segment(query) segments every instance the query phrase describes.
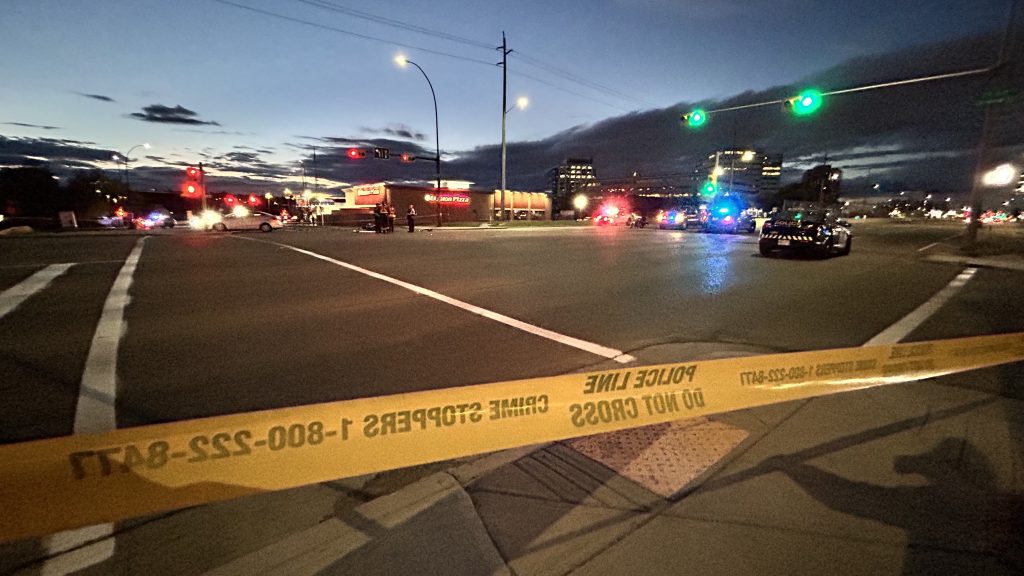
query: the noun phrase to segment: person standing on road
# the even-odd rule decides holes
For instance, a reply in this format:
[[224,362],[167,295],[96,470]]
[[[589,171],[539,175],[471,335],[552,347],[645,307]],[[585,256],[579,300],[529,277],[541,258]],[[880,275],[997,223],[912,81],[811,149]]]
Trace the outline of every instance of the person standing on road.
[[408,232],[412,233],[414,232],[416,212],[413,205],[409,204],[407,211],[407,217]]
[[396,208],[393,204],[389,205],[387,214],[388,230],[389,233],[394,233],[395,229],[395,223],[397,214],[396,212]]
[[382,233],[382,205],[379,203],[377,203],[374,208],[373,212],[374,218],[374,232],[378,234]]

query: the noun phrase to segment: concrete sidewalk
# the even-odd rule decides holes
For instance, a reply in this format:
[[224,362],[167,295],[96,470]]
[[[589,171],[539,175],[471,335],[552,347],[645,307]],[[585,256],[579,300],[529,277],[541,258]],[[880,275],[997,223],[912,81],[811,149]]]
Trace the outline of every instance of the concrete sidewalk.
[[653,474],[667,463],[653,461],[648,447],[631,445],[617,433],[592,438],[604,447],[596,454],[600,460],[634,463],[630,478],[582,453],[574,441],[497,454],[435,474],[398,492],[366,503],[206,573],[212,576],[275,574],[501,574],[534,575],[589,574],[1019,574],[1024,572],[1024,404],[1019,393],[986,393],[986,382],[1015,382],[1011,366],[925,382],[891,386],[731,413],[696,425],[744,431],[743,442],[665,497]]

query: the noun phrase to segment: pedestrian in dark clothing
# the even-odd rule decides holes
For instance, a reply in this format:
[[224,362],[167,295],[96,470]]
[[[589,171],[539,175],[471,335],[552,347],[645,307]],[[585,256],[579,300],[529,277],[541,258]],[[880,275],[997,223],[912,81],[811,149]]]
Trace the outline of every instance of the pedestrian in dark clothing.
[[396,209],[393,204],[389,206],[387,215],[388,227],[388,233],[394,233],[395,229],[396,213]]
[[407,210],[407,218],[408,232],[412,233],[414,232],[416,212],[414,206],[410,204]]
[[375,205],[373,213],[374,217],[374,232],[378,234],[382,233],[382,207],[380,203]]

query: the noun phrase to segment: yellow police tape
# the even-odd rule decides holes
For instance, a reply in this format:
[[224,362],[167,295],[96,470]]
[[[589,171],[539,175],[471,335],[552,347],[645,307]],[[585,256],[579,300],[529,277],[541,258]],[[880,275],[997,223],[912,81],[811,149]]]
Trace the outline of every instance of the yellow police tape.
[[1024,332],[897,345],[801,352],[618,369],[386,396],[222,416],[0,446],[0,542],[258,493],[520,446],[919,379],[1024,360]]

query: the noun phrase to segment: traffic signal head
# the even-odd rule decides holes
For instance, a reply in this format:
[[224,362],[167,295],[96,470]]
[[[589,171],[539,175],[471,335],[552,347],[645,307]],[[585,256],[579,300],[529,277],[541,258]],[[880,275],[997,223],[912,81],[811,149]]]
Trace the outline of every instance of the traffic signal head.
[[704,184],[701,189],[701,195],[706,196],[714,196],[718,191],[718,186],[714,183],[709,181]]
[[687,124],[690,128],[696,128],[705,124],[707,120],[707,113],[701,109],[696,109],[681,116],[681,120]]
[[800,116],[813,114],[820,108],[823,102],[823,95],[820,91],[812,89],[808,89],[795,96],[784,101],[784,105],[795,114]]
[[374,147],[374,157],[380,159],[390,159],[390,149],[382,147]]
[[401,161],[404,163],[412,163],[415,159],[415,158],[412,154],[408,153],[402,153],[401,156]]
[[186,176],[189,180],[198,181],[200,178],[201,172],[199,168],[192,166],[190,166],[185,169]]
[[366,151],[359,148],[349,148],[347,151],[347,156],[351,159],[358,159],[366,157]]

